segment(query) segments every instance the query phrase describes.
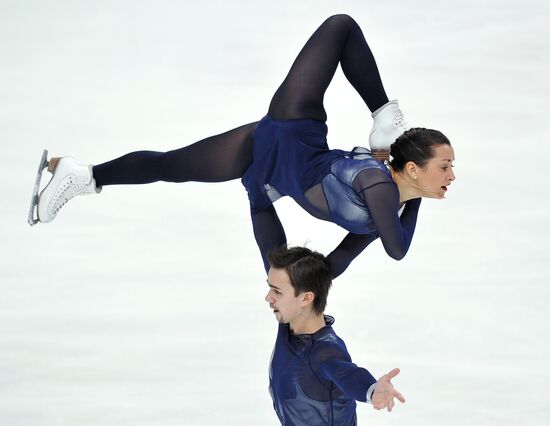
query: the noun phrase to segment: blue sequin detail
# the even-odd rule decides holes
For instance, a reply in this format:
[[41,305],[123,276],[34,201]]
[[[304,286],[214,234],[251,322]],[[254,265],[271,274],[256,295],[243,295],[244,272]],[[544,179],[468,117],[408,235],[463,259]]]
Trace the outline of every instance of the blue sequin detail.
[[352,186],[353,181],[357,174],[363,170],[375,168],[384,171],[387,175],[390,182],[391,176],[386,166],[379,161],[371,157],[369,151],[361,147],[357,147],[346,156],[333,162],[330,172],[322,180],[323,189],[330,211],[333,221],[347,230],[353,233],[360,234],[373,234],[377,232],[371,217],[370,211],[364,202],[354,190]]

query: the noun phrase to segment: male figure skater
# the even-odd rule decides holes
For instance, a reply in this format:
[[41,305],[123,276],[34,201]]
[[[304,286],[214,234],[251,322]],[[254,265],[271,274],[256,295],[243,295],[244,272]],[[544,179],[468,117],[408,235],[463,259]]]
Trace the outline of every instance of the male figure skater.
[[283,426],[322,425],[357,425],[356,401],[369,402],[378,410],[385,408],[390,412],[394,406],[394,398],[405,403],[404,397],[392,386],[391,379],[399,373],[399,369],[394,369],[377,381],[367,370],[352,363],[343,340],[338,337],[332,328],[335,319],[324,314],[328,292],[331,285],[331,276],[327,262],[323,255],[302,247],[287,248],[283,246],[270,252],[268,256],[270,267],[267,281],[270,289],[265,299],[273,310],[279,325],[277,338],[270,365],[270,391],[278,417]]

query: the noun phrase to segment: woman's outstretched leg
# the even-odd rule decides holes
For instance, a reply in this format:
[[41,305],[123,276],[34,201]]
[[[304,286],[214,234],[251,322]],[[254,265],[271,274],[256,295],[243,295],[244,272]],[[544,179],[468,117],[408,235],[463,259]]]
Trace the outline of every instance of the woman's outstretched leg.
[[213,136],[176,150],[166,152],[140,151],[130,153],[116,159],[93,167],[93,176],[98,186],[126,184],[144,184],[158,181],[173,182],[185,182],[189,181],[208,182],[221,182],[236,179],[241,177],[252,161],[253,131],[257,123],[251,123],[218,135]]
[[357,91],[372,112],[389,102],[384,89],[374,57],[358,24],[349,15],[336,15],[325,20],[309,39],[294,62],[289,73],[273,97],[269,109],[269,115],[276,119],[299,119],[308,118],[326,121],[327,116],[323,106],[323,98],[326,90],[339,64],[348,80]]
[[51,159],[48,169],[54,176],[40,194],[37,211],[38,219],[42,222],[49,222],[53,220],[62,206],[74,196],[99,192],[102,186],[120,184],[144,184],[158,181],[177,182],[195,181],[206,182],[223,182],[241,177],[252,161],[253,141],[253,132],[257,123],[250,123],[222,134],[210,137],[183,148],[167,152],[139,151],[127,154],[117,159],[93,167],[80,165],[69,157]]

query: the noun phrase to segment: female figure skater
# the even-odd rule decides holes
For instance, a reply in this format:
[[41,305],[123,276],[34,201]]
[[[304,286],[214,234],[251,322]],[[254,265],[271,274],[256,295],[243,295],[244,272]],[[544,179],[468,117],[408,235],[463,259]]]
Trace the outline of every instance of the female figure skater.
[[[421,197],[443,198],[448,186],[455,178],[451,168],[455,156],[448,140],[440,131],[421,128],[408,129],[396,101],[388,101],[373,55],[357,23],[348,15],[336,15],[329,18],[314,32],[297,57],[290,71],[271,101],[267,115],[260,122],[253,122],[182,148],[167,152],[137,151],[96,166],[82,166],[69,157],[53,158],[46,164],[53,177],[37,199],[37,215],[40,222],[52,222],[62,206],[75,195],[97,193],[106,185],[141,184],[159,181],[176,182],[196,181],[207,182],[221,182],[241,178],[249,196],[254,234],[263,258],[265,269],[269,269],[267,252],[286,243],[284,230],[273,206],[273,201],[287,194],[314,217],[336,223],[350,232],[328,257],[333,277],[337,277],[366,246],[379,236],[388,255],[399,260],[407,253],[414,231]],[[370,150],[355,148],[351,152],[329,149],[326,141],[327,129],[323,97],[338,65],[371,111],[374,121],[369,140]],[[391,161],[387,164],[377,159],[388,154],[391,145]]]

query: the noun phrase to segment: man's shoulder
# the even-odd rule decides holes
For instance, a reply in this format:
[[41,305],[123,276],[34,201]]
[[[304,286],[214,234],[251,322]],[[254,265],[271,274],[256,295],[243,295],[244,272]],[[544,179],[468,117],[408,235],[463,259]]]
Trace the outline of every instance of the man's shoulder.
[[310,356],[320,361],[333,358],[348,358],[349,356],[344,342],[334,331],[331,327],[327,327],[327,330],[313,342]]

